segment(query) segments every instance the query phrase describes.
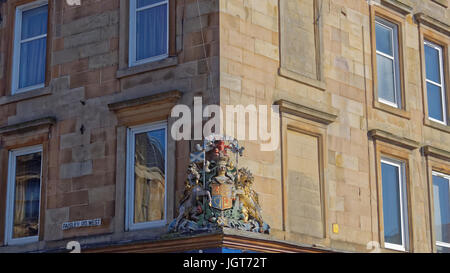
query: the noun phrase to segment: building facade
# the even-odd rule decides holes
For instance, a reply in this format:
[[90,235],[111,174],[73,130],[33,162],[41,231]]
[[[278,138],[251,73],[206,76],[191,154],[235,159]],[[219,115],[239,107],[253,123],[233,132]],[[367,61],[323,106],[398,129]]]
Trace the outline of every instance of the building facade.
[[[51,0],[8,0],[0,2],[0,252],[28,252],[65,251],[68,242],[79,241],[83,251],[168,252],[218,248],[268,252],[450,252],[450,101],[449,50],[450,20],[447,0],[89,0],[73,1]],[[275,105],[279,107],[279,148],[268,152],[260,150],[260,141],[240,141],[246,148],[239,164],[252,170],[264,219],[271,227],[269,236],[228,230],[212,234],[172,237],[168,235],[169,224],[177,215],[184,188],[190,153],[195,150],[195,141],[172,139],[170,130],[177,119],[171,117],[171,109],[180,103],[193,109],[194,97],[202,97],[202,105]]]

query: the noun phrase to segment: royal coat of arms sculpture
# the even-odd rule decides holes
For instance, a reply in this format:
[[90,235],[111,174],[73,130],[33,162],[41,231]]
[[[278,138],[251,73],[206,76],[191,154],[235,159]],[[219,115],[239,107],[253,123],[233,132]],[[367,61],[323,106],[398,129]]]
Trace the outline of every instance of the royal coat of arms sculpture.
[[257,193],[253,189],[254,178],[251,172],[245,168],[238,169],[238,161],[244,150],[235,139],[227,139],[220,136],[211,136],[204,141],[203,147],[197,145],[198,152],[191,154],[191,162],[188,168],[184,193],[179,206],[179,216],[169,225],[169,232],[176,233],[186,233],[212,231],[225,227],[235,229],[260,233],[270,233],[270,226],[263,221]]

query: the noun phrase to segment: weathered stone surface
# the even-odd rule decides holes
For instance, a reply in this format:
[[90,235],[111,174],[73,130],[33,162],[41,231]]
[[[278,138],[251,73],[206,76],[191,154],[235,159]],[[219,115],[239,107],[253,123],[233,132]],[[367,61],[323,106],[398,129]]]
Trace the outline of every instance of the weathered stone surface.
[[86,175],[91,174],[93,170],[92,166],[92,162],[90,159],[89,161],[77,162],[66,164],[62,164],[60,167],[60,178],[63,179],[74,178]]

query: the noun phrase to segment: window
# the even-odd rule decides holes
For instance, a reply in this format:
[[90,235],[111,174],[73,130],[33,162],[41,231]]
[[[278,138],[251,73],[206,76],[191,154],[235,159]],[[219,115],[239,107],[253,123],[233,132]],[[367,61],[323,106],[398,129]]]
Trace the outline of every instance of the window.
[[130,0],[130,14],[129,67],[161,59],[168,57],[169,33],[169,5],[168,0]]
[[400,70],[399,55],[399,44],[398,40],[399,34],[397,25],[381,18],[377,17],[375,21],[376,50],[376,54],[378,89],[378,101],[396,108],[402,108],[401,95]]
[[[328,213],[326,175],[328,171],[328,156],[327,152],[328,126],[336,121],[338,110],[331,107],[325,111],[319,110],[313,113],[304,109],[309,109],[310,105],[305,104],[301,105],[285,100],[278,100],[274,104],[279,106],[281,117],[281,136],[282,146],[281,157],[283,166],[282,171],[282,182],[281,192],[267,190],[263,193],[269,196],[269,202],[278,202],[282,199],[280,213],[274,214],[273,223],[280,223],[278,229],[304,236],[323,245],[329,245],[330,234]],[[308,149],[297,149],[301,146]]]
[[447,123],[446,100],[444,76],[443,55],[443,49],[442,47],[428,41],[425,41],[424,47],[425,57],[426,83],[427,94],[428,104],[428,115],[430,120],[446,125]]
[[280,54],[276,54],[273,58],[280,62],[279,74],[284,77],[303,83],[321,90],[325,90],[326,86],[323,74],[323,33],[322,12],[324,1],[320,0],[287,0],[279,2],[280,33]]
[[437,251],[444,253],[450,253],[450,197],[450,176],[442,174],[437,172],[433,172],[433,188],[434,210],[434,225],[436,241]]
[[40,203],[42,171],[42,147],[38,146],[24,149],[10,151],[9,156],[8,182],[7,187],[7,201],[6,226],[5,230],[6,234],[6,244],[18,244],[38,241],[40,210]]
[[47,41],[48,1],[37,1],[30,4],[20,6],[16,8],[14,43],[13,62],[12,87],[12,94],[24,92],[39,88],[44,87],[45,81]]
[[[286,145],[287,147],[286,159],[287,163],[286,198],[296,206],[287,206],[288,217],[287,226],[288,231],[320,238],[325,238],[324,204],[322,191],[323,185],[321,176],[322,168],[322,158],[321,149],[323,144],[322,135],[315,135],[310,132],[306,132],[290,127],[287,131]],[[300,146],[309,148],[306,149],[295,149]]]
[[381,162],[382,190],[384,227],[384,235],[385,247],[391,249],[403,251],[406,251],[408,247],[408,229],[406,188],[406,184],[404,163],[395,160],[387,159],[382,159]]
[[127,178],[127,229],[138,229],[159,226],[166,224],[166,203],[167,188],[166,184],[167,150],[167,123],[159,123],[150,125],[128,128],[128,135]]

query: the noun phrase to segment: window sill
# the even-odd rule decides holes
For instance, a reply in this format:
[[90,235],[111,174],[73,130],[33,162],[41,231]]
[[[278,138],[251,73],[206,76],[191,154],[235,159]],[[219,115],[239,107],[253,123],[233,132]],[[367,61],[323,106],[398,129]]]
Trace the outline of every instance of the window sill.
[[374,108],[403,118],[410,120],[411,118],[411,113],[403,109],[399,109],[386,104],[382,103],[378,101],[374,101]]
[[404,250],[392,248],[386,246],[385,245],[383,253],[384,252],[385,253],[392,254],[396,253],[400,254],[409,253],[411,252],[407,250]]
[[425,118],[424,122],[424,126],[425,125],[434,129],[435,129],[448,133],[450,133],[450,126],[448,125],[441,124],[437,122],[431,120],[427,118]]
[[31,99],[51,94],[51,88],[47,86],[48,87],[45,87],[29,91],[8,96],[1,97],[0,100],[0,106],[17,102]]
[[128,77],[139,74],[165,68],[178,65],[178,59],[175,55],[175,57],[169,57],[162,60],[157,61],[143,64],[118,70],[116,74],[116,78],[120,79],[123,78]]
[[157,221],[153,223],[152,222],[137,224],[129,224],[128,228],[127,226],[126,228],[126,232],[136,232],[144,230],[156,230],[165,228],[166,230],[169,226],[169,224],[164,220],[160,221]]
[[35,242],[30,242],[19,244],[9,244],[11,243],[7,244],[0,245],[0,252],[5,253],[31,253],[37,251],[38,251],[42,242],[40,241],[33,241]]
[[324,91],[326,90],[326,83],[323,81],[318,80],[307,77],[296,72],[291,71],[287,69],[280,67],[279,70],[279,75],[286,78],[302,83],[321,90]]

